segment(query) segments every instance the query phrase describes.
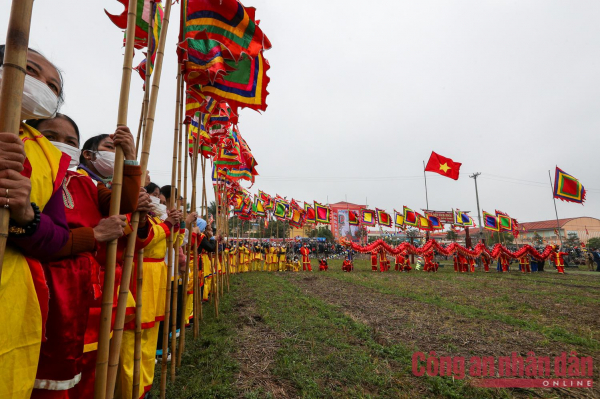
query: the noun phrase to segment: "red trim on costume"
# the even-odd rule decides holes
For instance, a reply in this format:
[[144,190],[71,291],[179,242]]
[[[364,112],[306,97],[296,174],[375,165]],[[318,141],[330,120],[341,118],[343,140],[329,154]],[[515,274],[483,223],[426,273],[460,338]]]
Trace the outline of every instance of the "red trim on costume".
[[31,275],[40,307],[42,322],[42,335],[41,337],[43,343],[46,339],[46,322],[48,317],[49,307],[49,291],[42,266],[40,262],[31,258],[25,257],[26,260],[30,269]]

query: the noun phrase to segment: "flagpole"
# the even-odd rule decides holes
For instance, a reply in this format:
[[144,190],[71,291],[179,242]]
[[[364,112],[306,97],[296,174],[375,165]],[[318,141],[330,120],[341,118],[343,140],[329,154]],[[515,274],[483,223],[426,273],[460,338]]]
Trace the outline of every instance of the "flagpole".
[[426,177],[426,173],[425,168],[426,168],[425,163],[423,160],[423,164],[424,170],[423,168],[425,186],[426,202],[427,209],[429,210],[428,199],[427,181]]
[[[105,270],[101,305],[100,326],[98,336],[98,341],[94,391],[94,399],[106,399],[107,385],[111,327],[117,251],[117,238],[107,243]],[[128,109],[134,47],[135,30],[137,11],[137,1],[130,0],[128,4],[127,31],[123,63],[117,121],[117,126],[126,126]],[[122,190],[124,157],[122,146],[116,146],[115,161],[110,208],[109,216],[119,215]],[[135,235],[136,231],[131,233]],[[128,278],[129,276],[122,276]]]
[[557,224],[557,229],[559,240],[560,240],[561,248],[562,250],[563,245],[562,238],[560,234],[560,227],[556,203],[556,199],[554,195],[554,190],[550,170],[548,170],[548,172],[551,188],[554,205],[556,218]]
[[[13,0],[11,5],[9,22],[6,39],[4,66],[2,74],[4,83],[1,88],[0,97],[0,131],[18,134],[21,121],[21,104],[27,65],[28,46],[33,4],[33,0]],[[2,272],[2,268],[9,230],[10,210],[3,207],[0,211],[0,278]]]
[[476,199],[478,212],[479,230],[479,237],[481,242],[485,244],[485,242],[483,238],[483,227],[482,223],[480,207],[478,194],[477,177],[482,174],[480,172],[476,172],[469,176],[469,177],[474,179],[476,192]]

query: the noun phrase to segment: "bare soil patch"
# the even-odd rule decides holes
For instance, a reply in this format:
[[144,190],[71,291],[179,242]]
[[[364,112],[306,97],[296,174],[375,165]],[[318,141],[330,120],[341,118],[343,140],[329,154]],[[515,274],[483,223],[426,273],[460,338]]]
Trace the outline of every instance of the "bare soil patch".
[[[274,398],[293,398],[298,396],[295,388],[290,382],[280,379],[272,373],[276,355],[281,337],[263,322],[263,317],[258,311],[251,292],[247,293],[234,307],[238,315],[238,322],[236,326],[238,337],[238,343],[234,358],[240,363],[240,370],[236,377],[235,384],[243,398],[251,393],[264,397],[270,395]],[[243,290],[250,290],[246,285]]]

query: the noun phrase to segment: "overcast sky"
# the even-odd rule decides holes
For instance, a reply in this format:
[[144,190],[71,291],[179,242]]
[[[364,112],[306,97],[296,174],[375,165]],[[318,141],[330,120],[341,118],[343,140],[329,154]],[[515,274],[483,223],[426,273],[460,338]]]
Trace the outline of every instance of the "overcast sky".
[[[425,208],[423,165],[432,150],[463,164],[458,182],[428,172],[430,210],[458,208],[476,212],[475,187],[469,173],[482,172],[478,180],[481,209],[488,211],[501,210],[524,222],[555,218],[548,173],[557,165],[580,180],[589,192],[585,206],[557,202],[559,217],[600,216],[600,170],[597,166],[600,146],[600,1],[381,1],[307,1],[254,0],[243,5],[256,7],[260,26],[274,45],[265,55],[271,66],[267,111],[262,115],[247,109],[240,112],[240,130],[257,159],[259,175],[253,189],[300,200],[332,203],[345,200],[393,211],[405,205],[417,209]],[[30,46],[39,50],[64,71],[66,102],[61,110],[78,122],[84,140],[96,134],[114,132],[122,65],[122,32],[109,21],[103,10],[119,14],[123,7],[115,0],[63,0],[59,2],[35,1]],[[174,4],[171,21],[149,165],[153,181],[160,185],[169,184],[174,116],[176,56],[179,4]],[[137,132],[142,96],[142,80],[136,74],[132,81],[128,125]],[[6,32],[9,12],[0,14],[0,32]],[[138,52],[134,65],[144,58]]]

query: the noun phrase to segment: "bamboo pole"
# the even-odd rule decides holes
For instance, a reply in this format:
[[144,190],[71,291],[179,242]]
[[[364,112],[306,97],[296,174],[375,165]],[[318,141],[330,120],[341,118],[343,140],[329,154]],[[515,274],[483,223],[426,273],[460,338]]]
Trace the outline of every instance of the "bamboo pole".
[[[188,231],[188,243],[186,246],[186,270],[183,277],[182,290],[185,290],[182,294],[183,298],[183,307],[180,320],[180,340],[177,355],[177,367],[181,367],[182,354],[185,346],[186,324],[186,315],[188,295],[187,292],[187,288],[189,280],[189,273],[190,253],[192,237],[192,231],[193,225],[185,227]],[[184,209],[184,221],[187,217],[187,177],[189,152],[186,145],[185,155],[183,185]],[[188,130],[190,126],[186,124],[186,143],[189,136]]]
[[[198,331],[199,316],[201,313],[201,304],[200,307],[198,302],[199,290],[199,285],[197,248],[200,242],[196,242],[194,246],[193,275],[193,297],[192,295],[194,320],[193,327],[193,336],[195,340],[198,336]],[[191,206],[193,211],[196,211],[197,193],[197,176],[198,158],[199,138],[195,137],[193,141],[192,176],[192,199]]]
[[[140,113],[140,118],[138,126],[138,130],[136,138],[136,150],[135,154],[137,159],[139,152],[139,148],[141,136],[142,130],[143,132],[143,128],[145,117],[145,111],[146,105],[145,101],[146,97],[146,90],[144,93],[144,100],[142,101],[142,105]],[[148,79],[148,76],[146,76],[146,79]]]
[[[105,304],[104,298],[107,294],[106,283],[106,276],[111,276],[114,291],[114,271],[109,275],[109,264],[111,260],[109,253],[111,249],[110,244],[107,248],[107,263],[105,275],[105,286],[103,296],[102,312],[107,312],[107,327],[104,331],[101,324],[101,332],[106,331],[106,352],[111,352],[101,357],[101,336],[98,346],[98,356],[96,368],[95,397],[112,399],[114,394],[125,315],[128,292],[135,249],[135,242],[139,225],[140,212],[133,212],[130,223],[131,231],[125,254],[120,291],[114,326],[112,342],[110,342],[110,322],[112,310],[112,294]],[[146,175],[159,90],[166,38],[168,30],[171,6],[169,2],[164,11],[163,24],[159,40],[152,81],[151,95],[149,99],[143,136],[143,143],[140,164],[142,178]],[[111,215],[115,200],[114,179],[111,200]],[[104,377],[104,390],[100,385],[99,376]],[[118,215],[120,202],[120,186],[119,188],[119,203],[115,204]],[[122,186],[122,175],[123,163],[121,158],[120,178]],[[115,178],[118,174],[116,160],[115,165]],[[131,61],[129,62],[129,79],[131,74]],[[105,319],[101,317],[101,323],[105,323]],[[103,389],[105,394],[101,397]],[[102,376],[99,371],[107,376]],[[110,307],[106,306],[110,301]],[[114,248],[116,252],[116,241]],[[113,260],[116,260],[116,253]],[[119,149],[117,148],[117,158]]]
[[[27,63],[29,37],[33,4],[33,0],[13,0],[12,2],[7,32],[2,77],[2,84],[0,90],[0,131],[13,133],[18,136],[21,119],[21,106]],[[2,268],[8,235],[10,214],[9,209],[2,207],[0,211],[0,284],[1,280]]]
[[[176,351],[177,333],[176,335],[177,325],[178,297],[179,273],[179,253],[181,234],[179,234],[176,240],[174,249],[175,251],[173,288],[172,303],[171,350],[172,357],[171,366],[171,382],[175,382],[176,366]],[[175,121],[178,126],[177,133],[178,138],[177,153],[177,191],[176,208],[178,208],[178,198],[181,191],[181,172],[182,140],[182,135],[183,99],[183,79],[181,79],[179,90],[180,90],[180,95],[177,100],[179,107],[177,114],[179,118]],[[178,76],[182,76],[181,72]]]
[[[108,243],[106,251],[106,259],[100,321],[95,380],[94,395],[95,399],[105,399],[107,390],[109,351],[115,277],[118,238]],[[129,0],[125,51],[124,56],[117,122],[117,126],[126,126],[133,59],[137,6],[137,0]],[[111,191],[111,201],[109,215],[114,216],[120,214],[120,206],[122,189],[124,154],[121,146],[116,146],[115,161]]]
[[142,297],[141,293],[143,288],[143,256],[144,252],[143,249],[138,251],[137,258],[137,279],[136,292],[138,293],[136,301],[135,328],[134,355],[133,380],[132,393],[132,399],[139,399],[141,359],[141,345],[142,329],[141,325],[142,315]]
[[[134,357],[132,387],[132,399],[139,399],[139,394],[141,374],[141,360],[142,354],[141,350],[142,330],[142,316],[143,304],[142,295],[138,294],[136,300],[135,328],[134,343]],[[144,91],[144,96],[142,104],[142,114],[140,123],[141,131],[138,129],[138,137],[136,143],[136,158],[139,156],[140,135],[146,132],[146,123],[149,99],[150,87],[150,80],[152,73],[147,66],[146,68]],[[137,270],[136,293],[142,293],[143,289],[143,262],[144,250],[143,248],[137,252]],[[150,18],[148,26],[148,38],[152,36],[154,18]],[[152,0],[150,2],[150,8],[154,13],[155,2]],[[144,174],[141,185],[143,186],[145,181],[146,176]],[[139,225],[139,216],[138,218],[138,227]],[[147,139],[144,137],[144,141]]]
[[[170,286],[176,284],[175,276],[174,253],[174,242],[173,238],[175,226],[171,226],[171,233],[167,240],[167,283],[163,326],[162,347],[161,375],[160,386],[160,395],[161,399],[166,398],[167,370],[168,364],[169,342],[169,337],[171,317],[171,309],[172,305],[171,296],[172,290]],[[180,108],[179,104],[181,96],[181,86],[182,74],[178,72],[177,79],[177,85],[175,117],[175,124],[173,138],[173,152],[172,163],[171,186],[171,194],[169,200],[169,209],[174,209],[176,194],[175,189],[177,166],[177,156],[178,154],[177,147],[179,132],[179,112]]]

